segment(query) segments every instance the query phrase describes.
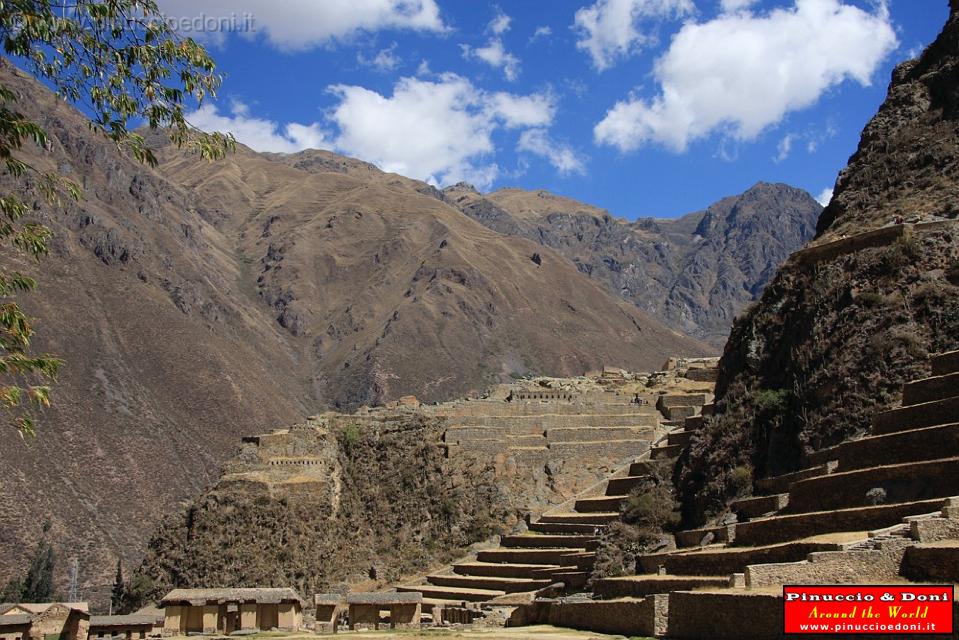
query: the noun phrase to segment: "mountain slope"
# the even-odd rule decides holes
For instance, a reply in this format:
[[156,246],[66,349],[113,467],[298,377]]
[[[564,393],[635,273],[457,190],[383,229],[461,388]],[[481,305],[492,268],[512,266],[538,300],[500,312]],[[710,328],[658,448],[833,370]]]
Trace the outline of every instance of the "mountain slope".
[[[67,363],[36,440],[23,441],[11,430],[0,431],[0,583],[21,566],[46,519],[60,559],[79,558],[83,594],[107,591],[119,555],[129,567],[137,559],[161,515],[208,484],[245,434],[291,423],[326,406],[349,408],[413,393],[426,400],[453,397],[527,371],[568,376],[608,363],[638,369],[658,367],[668,355],[708,353],[709,346],[670,330],[597,286],[559,255],[530,242],[497,234],[445,204],[428,185],[377,171],[368,164],[317,152],[308,170],[294,165],[309,159],[261,155],[244,148],[223,162],[210,164],[167,147],[159,150],[164,164],[157,170],[135,164],[89,130],[84,118],[30,78],[2,62],[3,82],[19,94],[17,107],[48,128],[50,149],[30,151],[31,161],[78,179],[84,198],[55,212],[37,204],[35,217],[52,227],[57,239],[39,274],[42,290],[23,299],[28,312],[39,318],[37,348],[59,354]],[[2,189],[18,188],[4,177]]]
[[520,238],[507,237],[478,225],[436,197],[425,184],[372,170],[368,175],[299,169],[289,157],[280,162],[246,150],[213,165],[180,155],[165,156],[159,171],[193,191],[199,203],[247,214],[232,217],[232,231],[250,264],[259,296],[275,310],[278,321],[313,359],[312,381],[324,402],[341,408],[412,393],[428,401],[448,397],[514,375],[532,371],[571,375],[606,362],[656,368],[670,352],[709,351],[706,346],[670,330],[583,277],[571,263],[555,253]]
[[506,188],[483,196],[465,184],[445,189],[447,199],[470,217],[501,233],[528,238],[558,251],[606,289],[621,296],[653,316],[718,347],[724,343],[735,314],[758,295],[784,258],[812,238],[816,219],[822,207],[806,192],[784,185],[759,183],[740,195],[722,199],[705,210],[674,219],[640,219],[633,223],[617,219],[600,209],[546,192]]
[[[959,186],[959,166],[955,154],[959,140],[959,0],[952,0],[950,18],[938,39],[916,60],[905,62],[894,71],[886,101],[865,129],[858,149],[837,181],[835,197],[819,219],[816,247],[791,257],[768,286],[758,304],[735,324],[723,356],[717,386],[717,417],[694,437],[680,483],[686,521],[693,525],[722,510],[737,487],[733,477],[751,469],[755,478],[797,470],[805,455],[865,431],[873,414],[900,401],[903,382],[929,375],[927,354],[959,348],[959,226],[955,204]],[[898,219],[933,224],[896,225]]]

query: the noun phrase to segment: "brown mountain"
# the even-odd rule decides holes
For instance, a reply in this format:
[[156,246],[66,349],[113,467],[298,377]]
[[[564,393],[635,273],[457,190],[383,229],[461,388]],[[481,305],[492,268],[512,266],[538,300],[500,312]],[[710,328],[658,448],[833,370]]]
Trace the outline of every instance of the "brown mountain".
[[959,0],[951,0],[951,15],[942,33],[920,58],[902,63],[894,71],[886,100],[864,130],[858,149],[838,178],[834,198],[822,214],[813,246],[790,257],[767,287],[759,303],[735,324],[722,359],[717,387],[717,418],[694,437],[681,482],[686,519],[692,524],[720,511],[736,487],[732,479],[736,467],[752,470],[755,478],[797,470],[806,454],[866,431],[871,415],[900,401],[903,382],[930,375],[927,354],[959,348],[959,211],[956,207],[959,179]]
[[35,217],[55,229],[56,242],[40,273],[41,290],[23,302],[39,320],[37,347],[61,355],[67,364],[37,439],[23,441],[10,430],[0,431],[0,582],[20,567],[46,519],[61,561],[78,556],[83,591],[108,589],[118,555],[133,564],[162,513],[208,484],[244,434],[290,423],[326,406],[349,408],[413,393],[426,401],[452,397],[525,372],[570,376],[607,363],[635,369],[657,368],[670,354],[708,354],[709,346],[667,328],[590,280],[559,254],[525,239],[505,236],[482,226],[443,202],[429,185],[378,171],[370,165],[320,152],[275,157],[241,148],[224,162],[209,164],[166,147],[158,170],[136,164],[89,130],[84,117],[7,63],[2,65],[3,83],[18,92],[18,108],[42,123],[51,135],[50,149],[32,151],[32,161],[78,179],[85,190],[81,201],[52,212],[38,203]]
[[813,237],[816,219],[823,208],[805,191],[782,184],[758,183],[742,194],[725,198],[705,209],[674,219],[643,218],[631,223],[614,217],[604,210],[543,191],[504,189],[483,196],[464,183],[447,189],[444,193],[450,202],[472,218],[501,233],[523,237],[553,249],[572,260],[582,272],[606,288],[668,324],[719,347],[724,344],[736,313],[757,297],[783,260]]

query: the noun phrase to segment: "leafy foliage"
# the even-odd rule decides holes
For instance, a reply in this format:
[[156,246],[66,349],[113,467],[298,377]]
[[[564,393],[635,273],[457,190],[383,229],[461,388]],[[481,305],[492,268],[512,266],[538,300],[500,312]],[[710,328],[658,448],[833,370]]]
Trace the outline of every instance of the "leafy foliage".
[[[0,0],[0,38],[5,53],[53,88],[58,95],[85,110],[91,118],[90,125],[140,161],[154,166],[158,162],[141,135],[129,129],[129,122],[145,121],[151,129],[166,129],[173,143],[214,160],[235,147],[231,135],[202,133],[188,124],[184,112],[189,100],[199,101],[214,94],[221,81],[207,52],[195,41],[178,37],[164,21],[154,0],[76,0],[70,3],[47,0]],[[50,387],[63,363],[49,354],[35,355],[29,350],[34,326],[14,297],[37,289],[37,281],[11,266],[25,257],[37,262],[47,253],[52,233],[47,227],[28,220],[28,200],[38,197],[52,208],[81,197],[77,182],[29,163],[22,152],[28,142],[43,153],[53,144],[42,127],[16,111],[17,94],[0,83],[0,167],[22,187],[22,194],[0,194],[0,251],[6,251],[0,273],[0,403],[22,435],[35,433],[34,411],[50,405]]]

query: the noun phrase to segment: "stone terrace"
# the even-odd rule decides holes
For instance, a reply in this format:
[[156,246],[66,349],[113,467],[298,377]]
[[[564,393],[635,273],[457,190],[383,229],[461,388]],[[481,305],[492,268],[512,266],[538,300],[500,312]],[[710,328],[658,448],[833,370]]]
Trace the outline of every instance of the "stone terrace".
[[[478,447],[478,442],[489,442],[489,451],[502,451],[504,439],[511,448],[511,438],[531,436],[532,425],[538,425],[536,436],[544,440],[539,446],[551,451],[566,446],[577,448],[569,455],[586,456],[607,446],[612,457],[628,460],[607,479],[581,495],[545,513],[524,532],[501,537],[498,547],[481,551],[441,572],[429,575],[422,584],[405,584],[396,588],[402,592],[422,592],[425,606],[452,607],[466,603],[511,604],[529,600],[537,594],[567,592],[583,589],[592,568],[599,537],[609,522],[619,519],[621,507],[631,489],[649,473],[650,458],[671,449],[669,438],[680,431],[675,421],[664,420],[663,407],[683,407],[685,413],[698,413],[711,393],[665,393],[647,396],[633,394],[632,413],[616,413],[608,409],[618,403],[601,404],[595,401],[601,396],[593,393],[591,409],[577,416],[545,412],[529,420],[525,419],[530,408],[521,402],[518,416],[503,416],[501,421],[485,417],[466,421],[484,423],[451,427],[447,432],[447,445],[453,437],[468,442],[473,451],[487,451]],[[620,449],[619,429],[632,429],[643,444],[636,449]],[[698,388],[702,388],[702,380],[712,380],[705,367],[696,367]],[[622,415],[641,424],[625,424]],[[555,417],[570,418],[571,422],[553,421]],[[606,395],[610,401],[618,398],[614,395]],[[656,446],[649,448],[658,434]]]
[[[738,522],[676,534],[677,550],[640,557],[636,576],[596,580],[593,600],[570,602],[543,598],[516,615],[524,623],[546,622],[597,631],[607,630],[614,611],[631,612],[631,624],[617,626],[615,632],[675,638],[766,638],[782,636],[782,584],[881,584],[908,580],[959,584],[959,398],[959,350],[931,358],[933,376],[905,385],[902,407],[875,415],[872,435],[842,443],[812,456],[805,470],[756,482],[758,495],[732,503]],[[671,433],[664,446],[652,450],[651,458],[675,458],[689,441],[685,433],[701,426],[703,417],[686,418],[684,432]],[[616,518],[613,512],[596,516]]]

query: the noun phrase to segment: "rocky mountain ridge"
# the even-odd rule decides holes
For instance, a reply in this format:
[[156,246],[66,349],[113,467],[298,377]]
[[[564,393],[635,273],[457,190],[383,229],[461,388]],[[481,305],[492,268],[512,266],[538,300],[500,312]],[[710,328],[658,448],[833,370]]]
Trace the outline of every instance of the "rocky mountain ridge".
[[573,261],[577,268],[602,286],[672,326],[721,348],[736,314],[757,297],[783,259],[814,237],[815,222],[822,208],[807,192],[782,184],[758,183],[742,194],[725,198],[703,210],[672,219],[641,218],[632,223],[618,218],[601,209],[541,190],[503,189],[484,195],[464,183],[443,190],[448,201],[473,219],[503,234],[522,237],[553,249]]

